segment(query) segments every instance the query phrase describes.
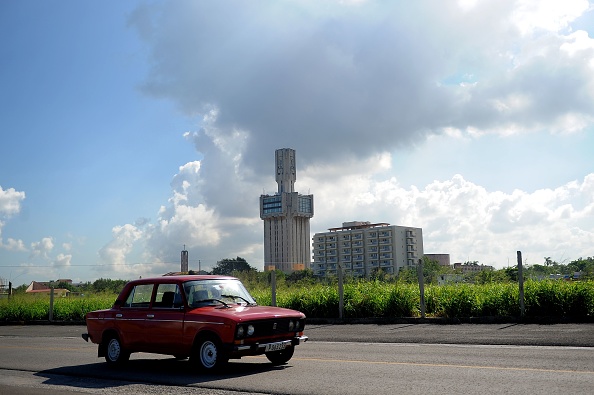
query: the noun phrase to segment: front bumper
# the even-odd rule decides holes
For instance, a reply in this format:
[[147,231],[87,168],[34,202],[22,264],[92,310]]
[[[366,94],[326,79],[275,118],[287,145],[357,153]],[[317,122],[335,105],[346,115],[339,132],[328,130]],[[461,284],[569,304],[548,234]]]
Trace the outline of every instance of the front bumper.
[[308,336],[297,336],[293,338],[286,340],[270,342],[249,344],[250,345],[237,345],[233,347],[233,353],[252,353],[259,354],[264,353],[268,345],[273,345],[282,344],[284,349],[289,346],[295,346],[305,342],[308,340]]

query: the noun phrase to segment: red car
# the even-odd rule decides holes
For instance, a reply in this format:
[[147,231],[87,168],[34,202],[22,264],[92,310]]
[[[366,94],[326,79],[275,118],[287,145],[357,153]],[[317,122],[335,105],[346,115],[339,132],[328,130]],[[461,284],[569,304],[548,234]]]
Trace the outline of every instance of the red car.
[[181,359],[188,357],[203,369],[208,370],[218,368],[230,359],[237,359],[243,356],[264,354],[275,365],[283,364],[290,360],[296,346],[309,339],[303,335],[306,315],[294,310],[258,305],[238,279],[233,277],[204,275],[184,275],[139,279],[126,284],[111,309],[89,312],[86,316],[87,333],[82,334],[83,339],[98,344],[98,357],[105,357],[108,364],[116,364],[127,361],[133,352],[144,352],[171,355]]

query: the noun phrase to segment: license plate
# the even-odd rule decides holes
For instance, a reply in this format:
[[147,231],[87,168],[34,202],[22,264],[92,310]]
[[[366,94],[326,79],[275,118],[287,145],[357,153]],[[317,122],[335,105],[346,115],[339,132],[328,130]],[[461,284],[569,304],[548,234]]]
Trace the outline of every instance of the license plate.
[[283,350],[286,348],[286,343],[282,342],[278,342],[280,343],[273,343],[267,344],[265,348],[265,352],[267,352]]

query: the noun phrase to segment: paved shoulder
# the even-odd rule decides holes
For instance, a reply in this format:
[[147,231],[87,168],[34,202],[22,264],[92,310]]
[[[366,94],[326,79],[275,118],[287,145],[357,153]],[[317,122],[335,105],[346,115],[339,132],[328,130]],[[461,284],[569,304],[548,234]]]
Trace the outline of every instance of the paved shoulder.
[[594,324],[559,324],[549,325],[527,324],[469,324],[449,325],[427,324],[388,324],[384,325],[368,324],[322,325],[311,324],[306,327],[306,332],[312,341],[362,342],[418,343],[441,344],[469,344],[514,345],[561,346],[594,347]]

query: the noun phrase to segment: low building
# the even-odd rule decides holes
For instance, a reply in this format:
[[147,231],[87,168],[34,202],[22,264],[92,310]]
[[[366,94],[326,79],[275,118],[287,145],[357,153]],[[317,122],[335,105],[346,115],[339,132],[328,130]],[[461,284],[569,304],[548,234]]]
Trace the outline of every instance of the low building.
[[471,264],[453,263],[455,264],[453,266],[455,270],[461,270],[463,274],[464,273],[468,273],[484,271],[492,271],[494,270],[493,266],[473,264]]
[[[47,294],[49,295],[52,291],[51,282],[42,282],[32,281],[28,287],[25,292],[31,294]],[[54,296],[66,296],[71,292],[67,289],[59,288],[53,288]],[[60,280],[60,282],[73,283],[71,280],[65,281],[67,280]],[[59,282],[54,282],[58,284]]]
[[416,266],[418,259],[423,258],[423,240],[421,228],[397,226],[386,223],[375,223],[356,221],[343,223],[341,227],[328,229],[328,232],[316,233],[313,237],[313,257],[312,270],[316,276],[336,275],[340,266],[344,273],[359,277],[368,277],[375,270],[379,269],[388,274],[397,275],[400,270]]
[[431,261],[436,261],[440,266],[449,267],[451,266],[450,261],[450,255],[448,254],[425,254],[424,256],[427,258]]

